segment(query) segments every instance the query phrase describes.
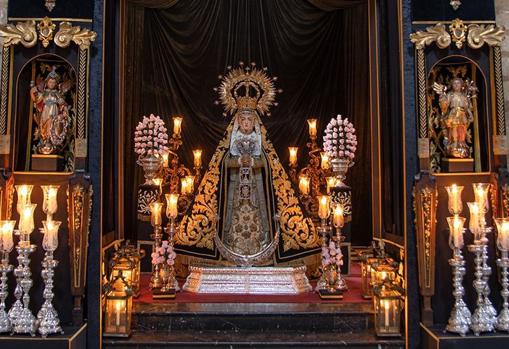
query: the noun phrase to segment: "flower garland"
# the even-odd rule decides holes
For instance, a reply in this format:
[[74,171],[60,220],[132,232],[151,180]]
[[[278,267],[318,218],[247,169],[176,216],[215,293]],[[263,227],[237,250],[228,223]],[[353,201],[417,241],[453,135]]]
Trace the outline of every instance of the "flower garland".
[[353,163],[353,159],[355,158],[355,152],[357,148],[357,138],[355,133],[355,129],[352,123],[348,121],[348,118],[343,119],[341,115],[337,115],[337,118],[332,118],[326,128],[324,138],[323,136],[324,150],[331,159],[342,158],[347,160]]
[[173,266],[175,263],[176,254],[174,250],[172,245],[166,240],[162,241],[161,247],[157,248],[151,255],[152,259],[152,264],[155,265],[166,263],[170,266]]
[[343,257],[339,242],[337,245],[334,240],[330,240],[329,245],[322,247],[322,267],[326,267],[331,265],[335,265],[339,269],[343,264]]
[[138,123],[135,133],[134,142],[135,153],[138,154],[138,158],[142,158],[148,155],[160,156],[168,151],[168,139],[167,128],[166,128],[163,120],[158,116],[152,114],[148,117],[144,115],[142,121]]

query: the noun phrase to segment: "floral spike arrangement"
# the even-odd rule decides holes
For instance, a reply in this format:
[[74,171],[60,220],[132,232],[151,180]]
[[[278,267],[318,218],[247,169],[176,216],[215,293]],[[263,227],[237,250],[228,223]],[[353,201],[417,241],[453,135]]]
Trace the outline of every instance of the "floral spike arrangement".
[[355,157],[355,152],[357,148],[357,139],[354,126],[346,117],[344,120],[340,114],[336,118],[332,118],[326,128],[323,140],[324,142],[324,150],[331,159],[342,158],[350,161],[350,166],[353,166],[353,161]]
[[136,128],[134,140],[135,142],[134,149],[135,147],[135,152],[138,156],[140,158],[151,155],[160,156],[168,151],[168,136],[164,121],[158,116],[152,114],[149,116],[143,116],[142,122],[139,122]]

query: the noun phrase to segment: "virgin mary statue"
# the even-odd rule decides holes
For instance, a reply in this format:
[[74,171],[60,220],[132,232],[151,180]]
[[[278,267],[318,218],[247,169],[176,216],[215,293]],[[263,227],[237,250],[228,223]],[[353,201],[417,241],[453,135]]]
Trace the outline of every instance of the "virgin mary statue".
[[272,265],[303,257],[317,252],[320,245],[319,237],[310,218],[305,217],[286,173],[267,135],[261,119],[275,103],[276,90],[273,79],[268,76],[265,71],[252,67],[241,67],[230,70],[222,80],[219,89],[220,100],[225,109],[225,114],[233,117],[209,164],[208,168],[200,184],[194,201],[189,212],[185,215],[175,236],[177,249],[181,252],[198,257],[218,260],[225,264],[250,265]]

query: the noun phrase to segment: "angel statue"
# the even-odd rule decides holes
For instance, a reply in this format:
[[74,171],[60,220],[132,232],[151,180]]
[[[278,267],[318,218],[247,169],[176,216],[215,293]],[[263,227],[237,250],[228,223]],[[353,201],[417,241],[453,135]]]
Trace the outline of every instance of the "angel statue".
[[444,131],[445,137],[444,141],[446,156],[450,158],[470,158],[470,149],[467,143],[467,139],[468,129],[474,118],[473,114],[472,99],[477,97],[477,88],[474,81],[467,80],[465,81],[461,78],[457,77],[451,80],[451,89],[448,93],[448,87],[435,82],[432,89],[438,94],[441,113],[441,127]]
[[59,75],[54,68],[51,72],[47,74],[46,78],[40,81],[37,85],[32,81],[31,85],[30,96],[34,104],[34,119],[37,125],[35,133],[35,139],[39,141],[36,147],[37,153],[47,155],[56,153],[63,145],[66,139],[70,125],[69,106],[64,98],[66,93],[72,86],[71,79],[61,84]]
[[239,265],[272,265],[318,252],[319,238],[311,219],[305,217],[286,173],[268,137],[260,116],[269,115],[269,108],[275,104],[276,89],[272,78],[267,75],[265,70],[259,69],[253,65],[248,67],[242,66],[231,70],[222,80],[219,88],[220,102],[225,106],[225,115],[232,115],[232,120],[227,128],[225,136],[219,144],[199,187],[198,192],[190,210],[184,217],[176,236],[177,249],[191,255]]

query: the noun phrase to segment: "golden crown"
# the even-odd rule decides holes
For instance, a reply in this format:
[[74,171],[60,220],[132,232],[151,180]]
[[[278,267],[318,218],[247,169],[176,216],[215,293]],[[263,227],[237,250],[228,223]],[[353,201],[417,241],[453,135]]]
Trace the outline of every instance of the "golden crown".
[[277,77],[272,78],[267,75],[267,68],[260,69],[256,68],[256,64],[252,62],[249,66],[245,66],[241,61],[238,68],[227,67],[228,73],[224,76],[219,76],[221,82],[219,88],[213,89],[219,93],[219,99],[216,104],[222,103],[224,107],[225,111],[222,115],[234,114],[239,110],[246,109],[255,110],[261,115],[265,114],[270,115],[269,110],[272,105],[277,106],[275,100],[276,94],[282,92],[282,90],[276,90],[274,83]]

